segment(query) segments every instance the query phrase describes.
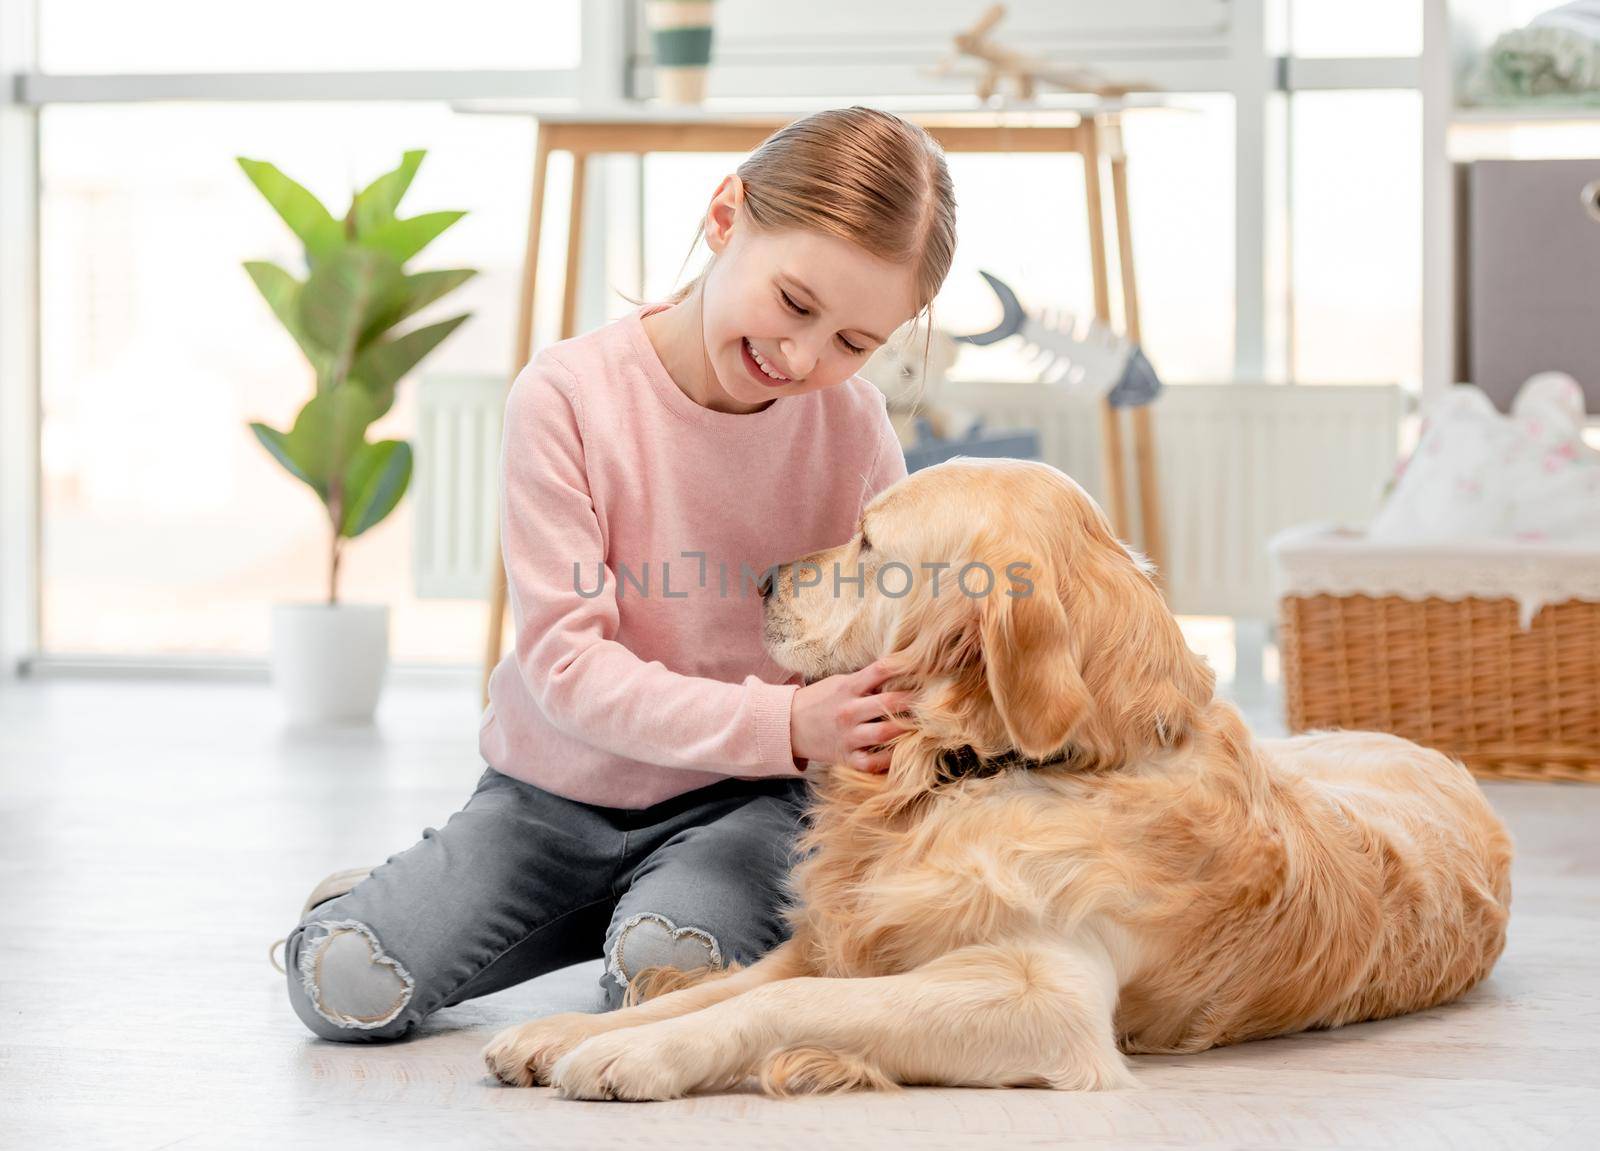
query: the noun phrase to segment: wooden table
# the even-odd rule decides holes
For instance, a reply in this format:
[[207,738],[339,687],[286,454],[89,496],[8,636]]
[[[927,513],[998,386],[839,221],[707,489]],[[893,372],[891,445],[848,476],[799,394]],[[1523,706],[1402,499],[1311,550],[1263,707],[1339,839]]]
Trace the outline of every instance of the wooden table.
[[[775,131],[805,113],[797,110],[729,115],[694,109],[647,107],[608,114],[466,107],[461,110],[518,112],[536,119],[536,141],[528,223],[510,381],[531,359],[534,306],[549,156],[558,150],[571,154],[573,162],[559,338],[575,336],[587,159],[600,154],[696,153],[748,153]],[[1138,343],[1139,323],[1128,209],[1125,157],[1116,113],[1098,115],[1056,110],[955,112],[900,113],[924,127],[948,153],[1070,153],[1082,156],[1095,319],[1110,327],[1111,317],[1100,159],[1108,158],[1127,338]],[[1142,547],[1159,568],[1162,564],[1161,525],[1149,411],[1143,406],[1132,410],[1133,436],[1141,511]],[[1129,525],[1120,416],[1108,403],[1102,410],[1102,460],[1109,515],[1118,534],[1128,539]],[[485,702],[489,675],[500,658],[507,594],[505,573],[497,539],[483,678]]]

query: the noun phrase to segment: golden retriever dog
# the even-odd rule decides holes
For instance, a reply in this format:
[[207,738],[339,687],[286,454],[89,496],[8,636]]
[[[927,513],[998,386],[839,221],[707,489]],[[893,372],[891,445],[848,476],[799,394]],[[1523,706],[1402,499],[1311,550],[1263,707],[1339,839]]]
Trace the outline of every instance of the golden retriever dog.
[[[491,1073],[508,1084],[549,1083],[571,1098],[646,1100],[727,1088],[753,1076],[774,1095],[911,1084],[1099,1089],[1131,1084],[1123,1053],[1176,1053],[1418,1011],[1458,997],[1488,973],[1505,945],[1511,840],[1468,771],[1445,755],[1389,735],[1339,732],[1257,741],[1233,705],[1214,697],[1212,670],[1189,650],[1147,567],[1115,538],[1099,507],[1062,472],[1035,462],[959,459],[912,475],[872,500],[853,539],[784,567],[766,599],[765,641],[776,660],[811,679],[860,668],[887,653],[897,673],[889,685],[915,692],[883,775],[836,766],[821,771],[793,879],[792,937],[750,967],[657,979],[679,988],[607,1014],[561,1014],[502,1031],[483,1051]],[[811,566],[866,578],[861,585],[814,578]]]

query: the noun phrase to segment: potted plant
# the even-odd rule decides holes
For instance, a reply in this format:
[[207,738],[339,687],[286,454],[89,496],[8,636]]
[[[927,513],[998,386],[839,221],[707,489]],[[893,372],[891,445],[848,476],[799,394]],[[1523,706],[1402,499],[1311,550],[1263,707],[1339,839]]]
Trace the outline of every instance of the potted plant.
[[400,219],[396,211],[426,152],[406,151],[400,165],[355,194],[343,219],[336,219],[310,192],[265,161],[237,157],[243,171],[304,245],[305,280],[268,261],[245,261],[244,269],[309,362],[315,377],[315,392],[285,432],[256,421],[249,425],[261,444],[293,476],[308,485],[325,507],[329,526],[329,561],[326,602],[274,604],[272,619],[272,673],[292,723],[371,722],[388,664],[388,605],[340,603],[337,584],[343,547],[387,517],[406,491],[412,471],[412,450],[405,440],[367,441],[368,426],[391,408],[399,381],[470,316],[470,312],[396,333],[401,323],[477,274],[475,268],[407,272],[404,265],[466,213],[442,210]]

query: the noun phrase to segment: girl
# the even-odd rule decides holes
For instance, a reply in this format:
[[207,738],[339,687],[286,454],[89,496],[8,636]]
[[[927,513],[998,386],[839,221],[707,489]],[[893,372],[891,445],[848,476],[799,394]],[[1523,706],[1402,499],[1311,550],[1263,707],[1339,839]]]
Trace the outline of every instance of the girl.
[[955,243],[953,194],[942,151],[922,129],[888,113],[858,107],[814,114],[774,133],[717,187],[700,229],[713,255],[703,271],[662,305],[645,305],[591,333],[546,347],[520,372],[508,396],[500,473],[502,537],[516,642],[492,673],[479,746],[487,767],[463,810],[376,869],[332,875],[314,891],[286,944],[287,990],[296,1013],[317,1036],[349,1042],[400,1038],[437,1010],[602,953],[605,1002],[615,1008],[641,969],[750,963],[786,937],[781,903],[811,760],[884,771],[905,693],[883,691],[880,665],[802,685],[762,648],[763,573],[851,535],[866,502],[907,473],[881,392],[854,374],[890,334],[928,307],[949,270]]

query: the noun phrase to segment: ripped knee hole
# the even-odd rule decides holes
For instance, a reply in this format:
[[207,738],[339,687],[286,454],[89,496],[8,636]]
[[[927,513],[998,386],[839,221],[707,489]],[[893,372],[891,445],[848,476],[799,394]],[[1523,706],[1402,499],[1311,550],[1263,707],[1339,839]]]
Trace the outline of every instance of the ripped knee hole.
[[354,920],[316,921],[306,926],[298,958],[298,969],[306,996],[318,1015],[339,1027],[357,1029],[375,1029],[393,1021],[410,1000],[414,990],[414,979],[396,959],[386,954],[371,927]]
[[623,988],[627,988],[640,972],[653,967],[670,967],[686,970],[709,966],[720,968],[725,966],[720,945],[714,936],[701,928],[689,926],[680,927],[659,913],[643,912],[632,916],[622,924],[607,960],[607,969]]

